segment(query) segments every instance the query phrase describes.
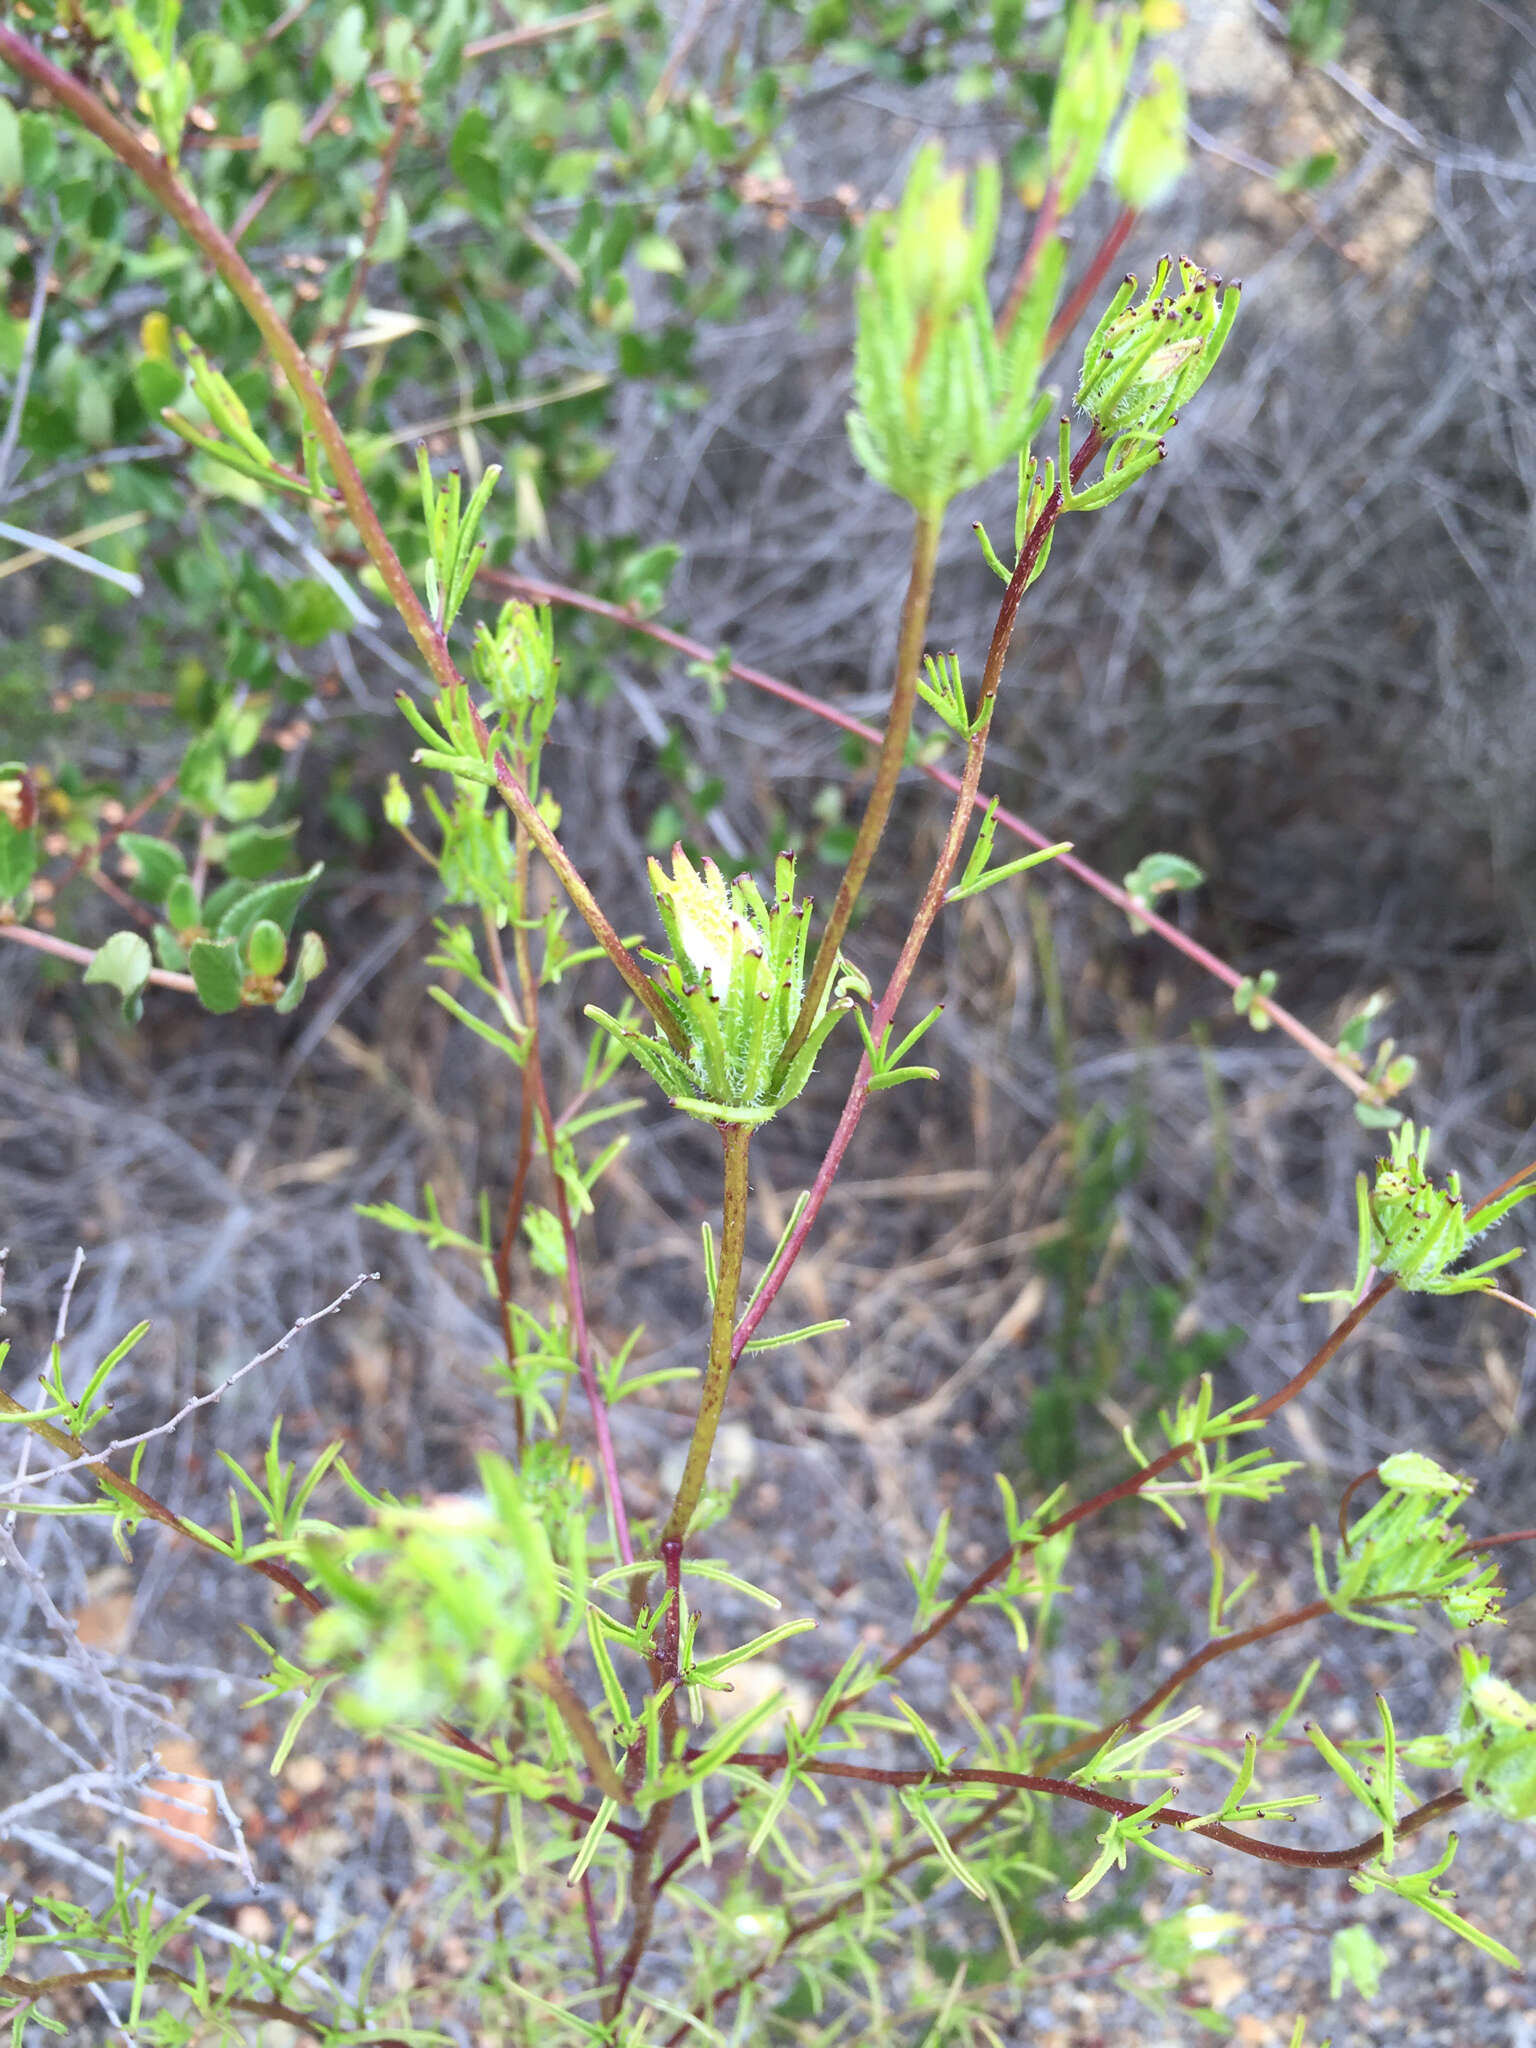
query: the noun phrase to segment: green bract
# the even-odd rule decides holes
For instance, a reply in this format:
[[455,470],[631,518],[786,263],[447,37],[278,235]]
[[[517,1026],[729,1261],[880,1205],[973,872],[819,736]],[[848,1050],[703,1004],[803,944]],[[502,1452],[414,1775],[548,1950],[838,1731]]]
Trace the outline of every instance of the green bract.
[[1490,1675],[1490,1660],[1463,1646],[1461,1651],[1463,1690],[1450,1731],[1455,1759],[1463,1767],[1463,1790],[1473,1803],[1491,1808],[1508,1818],[1527,1821],[1536,1817],[1536,1704],[1506,1682]]
[[1088,341],[1075,403],[1092,418],[1107,447],[1104,468],[1105,479],[1138,473],[1160,459],[1159,439],[1213,369],[1237,315],[1240,292],[1186,258],[1178,259],[1179,290],[1164,298],[1164,288],[1175,266],[1173,257],[1163,257],[1141,305],[1132,305],[1139,280],[1128,275]]
[[676,844],[670,878],[654,858],[649,863],[652,890],[671,949],[671,958],[647,951],[646,957],[663,968],[662,993],[690,1049],[686,1059],[657,1037],[589,1005],[586,1014],[613,1035],[686,1114],[717,1123],[760,1125],[801,1092],[836,1018],[870,990],[859,972],[841,961],[802,1047],[776,1086],[773,1075],[799,1014],[804,988],[810,902],[794,900],[795,859],[784,853],[776,861],[774,901],[767,903],[754,879],[745,874],[728,883],[708,857],[700,874]]
[[1404,1291],[1440,1294],[1499,1292],[1492,1274],[1523,1255],[1517,1246],[1459,1272],[1447,1271],[1472,1243],[1536,1191],[1526,1174],[1517,1177],[1524,1182],[1467,1212],[1456,1173],[1449,1174],[1444,1188],[1437,1188],[1426,1174],[1431,1132],[1407,1122],[1391,1135],[1389,1156],[1379,1159],[1373,1188],[1363,1172],[1357,1176],[1358,1254],[1353,1287],[1301,1296],[1304,1301],[1359,1300],[1372,1270],[1392,1276]]
[[854,454],[872,478],[936,521],[951,498],[1021,453],[1050,411],[1051,397],[1037,390],[1047,331],[1065,258],[1059,238],[1046,238],[1023,298],[998,330],[986,295],[986,275],[997,227],[1001,183],[996,165],[986,161],[976,168],[970,220],[966,219],[966,174],[944,171],[937,144],[919,152],[899,208],[872,218],[866,231],[863,274],[857,296],[854,409],[847,418]]

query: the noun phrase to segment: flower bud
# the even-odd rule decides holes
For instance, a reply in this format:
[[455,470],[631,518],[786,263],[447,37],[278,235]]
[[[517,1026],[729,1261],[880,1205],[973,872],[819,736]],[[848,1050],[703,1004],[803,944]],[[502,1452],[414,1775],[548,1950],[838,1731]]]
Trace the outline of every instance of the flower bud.
[[1186,258],[1178,259],[1179,289],[1168,297],[1162,295],[1173,268],[1172,257],[1160,260],[1151,286],[1139,307],[1132,304],[1138,280],[1128,277],[1088,342],[1075,403],[1092,417],[1106,442],[1124,435],[1140,442],[1155,441],[1212,370],[1237,312],[1239,292]]
[[498,709],[510,716],[553,700],[558,665],[554,656],[552,622],[548,606],[538,608],[515,598],[504,604],[493,631],[482,621],[477,624],[473,648],[474,673],[490,693]]
[[246,962],[249,973],[265,980],[281,975],[287,957],[287,940],[281,926],[272,920],[263,918],[253,924],[246,943]]
[[383,795],[381,808],[386,822],[395,829],[402,830],[409,827],[413,814],[412,801],[398,773],[392,772],[387,779]]
[[1077,205],[1092,179],[1108,131],[1121,102],[1141,30],[1141,19],[1130,14],[1098,14],[1091,0],[1077,0],[1070,12],[1066,41],[1052,99],[1048,144],[1049,175],[1056,189],[1058,212],[1063,217]]
[[898,208],[870,219],[864,241],[864,268],[857,294],[855,408],[847,421],[854,454],[870,475],[935,523],[952,496],[1019,454],[1050,411],[1050,399],[1037,391],[1045,338],[1065,258],[1059,237],[1046,236],[1024,296],[999,331],[986,298],[986,276],[996,237],[1001,188],[997,165],[985,161],[975,169],[967,219],[965,174],[945,171],[937,144],[920,151]]
[[1491,1675],[1489,1659],[1465,1648],[1461,1649],[1463,1692],[1449,1733],[1455,1754],[1464,1771],[1462,1789],[1472,1803],[1492,1809],[1513,1820],[1536,1819],[1536,1701],[1529,1700],[1505,1681]]
[[946,321],[965,301],[983,277],[995,235],[998,203],[998,183],[995,165],[982,165],[977,173],[974,224],[965,219],[966,176],[962,171],[943,172],[940,145],[930,144],[919,153],[896,214],[876,224],[890,250],[893,271],[907,303],[923,322]]
[[1117,193],[1126,206],[1141,212],[1163,200],[1177,184],[1185,169],[1188,156],[1186,95],[1181,75],[1173,64],[1161,59],[1152,65],[1152,85],[1133,105],[1122,124],[1110,154],[1108,170]]

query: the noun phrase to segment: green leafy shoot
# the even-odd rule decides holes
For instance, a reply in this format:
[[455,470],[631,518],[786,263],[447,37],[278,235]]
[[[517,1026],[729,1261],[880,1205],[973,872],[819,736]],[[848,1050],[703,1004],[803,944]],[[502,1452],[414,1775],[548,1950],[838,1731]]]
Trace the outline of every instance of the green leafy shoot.
[[428,545],[425,579],[428,609],[440,631],[446,633],[456,617],[471,586],[486,546],[476,538],[481,520],[501,471],[499,465],[488,466],[466,504],[462,504],[461,478],[455,469],[441,486],[434,488],[426,445],[419,442],[417,450],[418,474]]
[[879,1044],[875,1043],[862,1010],[855,1009],[855,1019],[864,1043],[871,1070],[868,1085],[871,1093],[884,1091],[914,1080],[940,1078],[937,1068],[901,1065],[906,1056],[943,1013],[943,1004],[936,1005],[894,1048],[890,1042],[894,1025],[887,1025],[882,1031]]
[[945,905],[956,903],[1071,850],[1072,842],[1058,842],[989,871],[988,866],[994,847],[998,801],[994,797],[984,814],[960,880],[945,891]]
[[1165,1779],[1171,1774],[1166,1766],[1150,1767],[1142,1761],[1150,1749],[1198,1720],[1205,1710],[1197,1704],[1164,1721],[1128,1732],[1115,1730],[1086,1762],[1073,1771],[1074,1780],[1084,1784],[1136,1783],[1149,1776]]
[[1355,1117],[1365,1128],[1395,1128],[1402,1120],[1402,1112],[1389,1106],[1391,1100],[1412,1082],[1419,1062],[1411,1055],[1397,1053],[1395,1040],[1389,1036],[1382,1039],[1367,1069],[1365,1055],[1373,1022],[1392,1000],[1387,992],[1378,990],[1345,1022],[1336,1042],[1337,1053],[1354,1071],[1365,1076],[1369,1094],[1355,1103]]
[[229,380],[211,364],[206,354],[184,330],[178,330],[176,339],[188,361],[193,391],[214,431],[200,427],[169,406],[161,409],[160,418],[180,439],[235,472],[261,484],[306,499],[320,499],[328,504],[340,502],[334,493],[321,484],[308,448],[303,473],[281,464],[255,429],[247,408]]
[[1457,1851],[1458,1836],[1448,1835],[1443,1853],[1430,1869],[1416,1874],[1389,1872],[1378,1862],[1350,1874],[1351,1887],[1366,1895],[1383,1889],[1425,1912],[1442,1925],[1510,1969],[1519,1970],[1520,1961],[1510,1950],[1455,1911],[1450,1903],[1457,1895],[1435,1883],[1450,1867]]
[[1112,1868],[1125,1869],[1130,1848],[1135,1847],[1157,1859],[1194,1875],[1210,1875],[1208,1866],[1197,1865],[1173,1853],[1154,1840],[1151,1831],[1162,1808],[1171,1803],[1174,1795],[1170,1788],[1133,1815],[1112,1815],[1105,1829],[1098,1837],[1100,1853],[1088,1870],[1066,1893],[1067,1900],[1074,1903],[1095,1889]]
[[1473,1243],[1536,1191],[1535,1166],[1519,1177],[1525,1182],[1467,1214],[1457,1173],[1450,1174],[1443,1188],[1434,1186],[1426,1171],[1431,1133],[1406,1122],[1391,1135],[1389,1156],[1379,1159],[1373,1186],[1363,1172],[1357,1176],[1358,1253],[1355,1280],[1350,1288],[1302,1295],[1303,1301],[1361,1300],[1372,1270],[1392,1277],[1404,1291],[1448,1295],[1485,1292],[1534,1316],[1536,1311],[1498,1288],[1491,1275],[1523,1254],[1516,1246],[1460,1273],[1448,1270]]
[[1272,1028],[1273,1021],[1266,1006],[1266,1001],[1273,993],[1278,984],[1278,976],[1274,969],[1263,969],[1257,977],[1242,976],[1233,991],[1232,1002],[1235,1013],[1245,1018],[1256,1032],[1263,1033]]
[[81,1439],[111,1411],[111,1402],[99,1399],[110,1376],[149,1331],[149,1321],[142,1321],[129,1331],[96,1366],[78,1395],[71,1397],[63,1383],[61,1350],[57,1341],[50,1347],[49,1362],[42,1376],[42,1384],[47,1404],[43,1409],[28,1411],[33,1420],[59,1418],[71,1435]]
[[[987,565],[1002,582],[1009,584],[1029,536],[1033,532],[1055,491],[1056,464],[1050,457],[1042,460],[1026,449],[1019,454],[1014,539],[1014,568],[1003,565],[984,526],[979,520],[972,525]],[[1054,521],[1041,542],[1024,586],[1026,592],[1041,577],[1049,562],[1055,535]]]
[[917,680],[916,687],[919,697],[933,709],[947,727],[964,741],[972,737],[974,729],[970,715],[957,655],[952,652],[936,656],[924,656],[923,673]]
[[[1216,1824],[1233,1826],[1291,1818],[1300,1806],[1317,1803],[1319,1796],[1314,1794],[1290,1795],[1277,1799],[1249,1799],[1255,1775],[1260,1741],[1250,1733],[1244,1736],[1243,1756],[1236,1766],[1232,1782],[1218,1807],[1179,1824],[1186,1833]],[[1228,1760],[1218,1755],[1215,1760],[1224,1763]]]
[[1454,1518],[1473,1486],[1470,1481],[1444,1470],[1424,1455],[1406,1451],[1384,1460],[1377,1473],[1383,1489],[1381,1497],[1351,1524],[1337,1545],[1331,1584],[1325,1564],[1322,1533],[1314,1526],[1310,1534],[1318,1593],[1339,1614],[1362,1625],[1400,1633],[1412,1633],[1412,1624],[1379,1612],[1381,1606],[1438,1604],[1453,1628],[1466,1628],[1497,1618],[1502,1592],[1494,1566],[1465,1549]]

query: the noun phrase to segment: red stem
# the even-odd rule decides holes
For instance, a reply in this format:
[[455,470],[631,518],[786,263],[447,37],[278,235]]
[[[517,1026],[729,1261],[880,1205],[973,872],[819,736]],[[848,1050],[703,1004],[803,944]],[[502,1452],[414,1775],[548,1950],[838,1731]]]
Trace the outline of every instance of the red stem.
[[1047,359],[1054,354],[1067,337],[1098,289],[1106,274],[1134,228],[1139,217],[1135,209],[1125,208],[1114,222],[1074,290],[1053,321],[1046,338],[1045,355]]
[[1033,279],[1041,254],[1055,230],[1059,214],[1059,187],[1053,178],[1047,186],[1033,224],[1030,239],[1012,283],[997,323],[999,340],[1006,340]]
[[[526,922],[522,917],[514,924],[514,948],[530,1037],[523,1069],[525,1118],[530,1095],[542,1132],[564,1252],[566,1295],[580,1380],[588,1403],[608,1507],[620,1556],[627,1565],[635,1560],[607,1408],[597,1382],[576,1233],[565,1185],[557,1166],[557,1130],[542,1068],[537,979],[533,969]],[[516,855],[522,899],[526,904],[530,840],[518,821]],[[510,1197],[501,1250],[506,1256],[506,1275],[509,1288],[513,1201]],[[519,1183],[513,1189],[520,1216],[527,1179],[520,1150]],[[504,1324],[510,1329],[510,1300],[504,1310]],[[492,948],[493,959],[500,959],[499,944]]]
[[[899,1788],[926,1788],[984,1785],[1060,1798],[1124,1818],[1140,1813],[1146,1801],[1119,1799],[1095,1787],[1067,1779],[984,1767],[964,1768],[944,1772],[931,1769],[891,1770],[817,1759],[798,1766],[809,1774]],[[1357,1868],[1380,1852],[1385,1838],[1382,1833],[1340,1849],[1309,1851],[1246,1836],[1220,1822],[1210,1821],[1190,1832],[1258,1859],[1297,1868],[1317,1870]],[[1440,1794],[1404,1817],[1393,1830],[1398,1839],[1417,1832],[1432,1820],[1467,1803],[1460,1789]],[[1195,1811],[1170,1806],[1161,1809],[1148,1825],[1180,1827],[1199,1818]],[[764,1767],[782,1760],[743,1751],[732,1760],[748,1767]]]
[[[870,1038],[879,1046],[906,992],[922,948],[942,905],[976,798],[988,730],[984,721],[970,742],[949,831],[900,954],[879,1003],[868,1021]],[[732,1361],[739,1359],[784,1282],[809,1237],[870,1097],[871,1064],[867,1053],[862,1056],[844,1108],[799,1219],[736,1330]],[[998,611],[979,696],[978,713],[995,698],[1022,597],[1063,506],[1060,484],[1049,496],[1026,540]],[[1094,427],[1071,462],[1072,482],[1078,482],[1102,444]]]

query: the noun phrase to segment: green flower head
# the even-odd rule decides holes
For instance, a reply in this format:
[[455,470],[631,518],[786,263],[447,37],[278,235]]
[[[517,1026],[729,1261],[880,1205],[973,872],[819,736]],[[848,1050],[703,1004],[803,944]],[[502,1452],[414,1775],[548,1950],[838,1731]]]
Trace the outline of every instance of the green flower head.
[[[1075,403],[1093,419],[1105,441],[1155,442],[1213,369],[1238,311],[1239,291],[1186,258],[1177,259],[1178,289],[1164,294],[1175,265],[1173,257],[1163,257],[1142,303],[1133,305],[1138,279],[1128,276],[1088,341]],[[1105,467],[1114,464],[1113,449]]]
[[1472,1802],[1516,1820],[1536,1820],[1536,1703],[1490,1672],[1490,1659],[1464,1647],[1461,1652],[1463,1690],[1449,1731],[1454,1754],[1463,1771],[1463,1790]]
[[782,1074],[778,1071],[803,1000],[810,902],[794,898],[795,860],[782,854],[776,865],[774,898],[768,903],[751,875],[728,881],[706,856],[700,873],[677,844],[670,876],[654,857],[649,864],[651,887],[671,953],[645,953],[661,970],[660,987],[689,1050],[682,1056],[665,1039],[590,1006],[586,1013],[621,1042],[679,1108],[704,1121],[757,1125],[766,1122],[804,1087],[821,1046],[838,1019],[869,986],[846,962],[823,996],[806,1039]]
[[936,522],[951,497],[1018,456],[1051,410],[1051,398],[1037,389],[1046,335],[1065,256],[1060,238],[1047,237],[1022,300],[1001,323],[994,320],[985,284],[997,232],[1002,187],[997,165],[983,161],[972,174],[946,170],[937,144],[919,151],[899,206],[872,216],[865,234],[857,304],[854,410],[847,416],[850,441],[857,460],[877,482],[908,501],[925,518]]

